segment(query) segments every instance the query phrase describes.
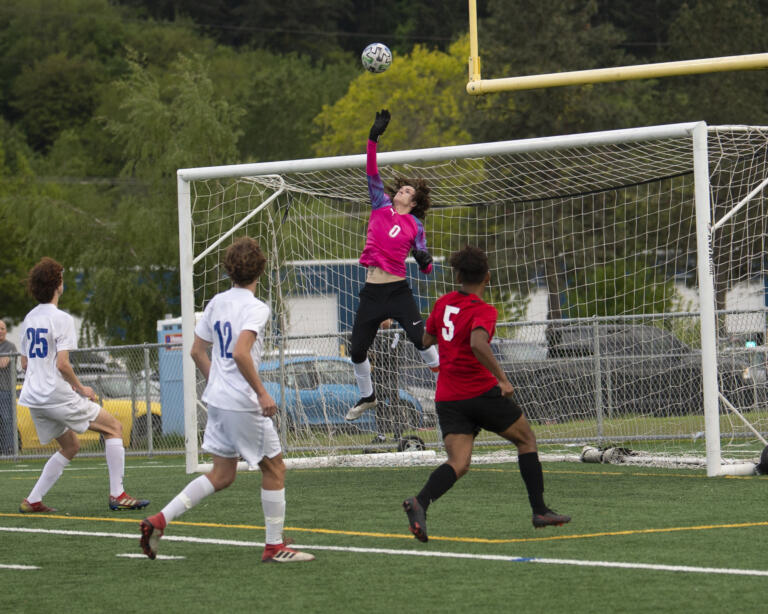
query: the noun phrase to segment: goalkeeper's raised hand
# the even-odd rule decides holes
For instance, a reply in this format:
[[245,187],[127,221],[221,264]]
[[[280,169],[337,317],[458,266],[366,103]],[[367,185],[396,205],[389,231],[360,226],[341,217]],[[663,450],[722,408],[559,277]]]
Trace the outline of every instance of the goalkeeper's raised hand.
[[419,250],[413,249],[411,253],[418,265],[422,273],[428,273],[431,271],[433,260],[432,256],[427,251],[423,250]]
[[369,140],[377,142],[379,137],[385,132],[391,117],[390,112],[386,109],[384,109],[377,113],[369,134]]

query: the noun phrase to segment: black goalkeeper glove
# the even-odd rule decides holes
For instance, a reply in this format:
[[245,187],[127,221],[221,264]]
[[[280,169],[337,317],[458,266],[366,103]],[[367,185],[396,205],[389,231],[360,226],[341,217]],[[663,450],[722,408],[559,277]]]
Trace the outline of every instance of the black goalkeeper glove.
[[413,249],[411,253],[414,258],[419,266],[420,270],[423,272],[425,272],[433,262],[433,257],[426,251]]
[[375,120],[370,130],[369,136],[369,140],[377,142],[379,137],[385,132],[391,117],[389,110],[384,109],[376,113]]

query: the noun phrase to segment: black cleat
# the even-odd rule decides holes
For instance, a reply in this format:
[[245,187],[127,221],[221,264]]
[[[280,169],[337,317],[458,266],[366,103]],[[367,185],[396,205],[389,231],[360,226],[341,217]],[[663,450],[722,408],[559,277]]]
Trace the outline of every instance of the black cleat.
[[402,505],[408,517],[410,530],[417,539],[422,542],[427,542],[428,538],[426,526],[426,512],[414,496],[405,500]]
[[571,517],[570,516],[559,514],[547,508],[543,513],[538,513],[534,512],[532,518],[532,523],[535,528],[543,528],[547,526],[561,526],[571,521]]
[[140,526],[141,533],[140,544],[142,551],[146,556],[153,560],[156,558],[159,540],[163,537],[164,531],[158,528],[151,522],[149,518],[146,518],[141,521]]

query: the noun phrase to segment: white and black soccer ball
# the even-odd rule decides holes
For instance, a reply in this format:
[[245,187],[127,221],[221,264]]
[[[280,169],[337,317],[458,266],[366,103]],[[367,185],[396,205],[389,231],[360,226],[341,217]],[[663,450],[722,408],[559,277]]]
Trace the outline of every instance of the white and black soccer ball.
[[381,73],[388,69],[392,62],[392,54],[389,48],[382,43],[370,43],[363,51],[361,57],[363,67],[368,71],[374,73]]

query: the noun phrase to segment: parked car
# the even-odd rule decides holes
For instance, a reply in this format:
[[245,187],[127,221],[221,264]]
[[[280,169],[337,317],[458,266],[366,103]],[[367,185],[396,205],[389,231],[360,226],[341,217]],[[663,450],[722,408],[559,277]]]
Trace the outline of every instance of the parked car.
[[92,350],[85,350],[78,349],[69,351],[69,359],[75,373],[79,376],[83,375],[107,373],[110,370],[108,362],[108,357],[106,353]]
[[744,378],[752,381],[757,385],[768,386],[768,346],[754,346],[747,348],[749,364],[744,373]]
[[768,405],[768,346],[750,345],[751,346],[730,347],[720,351],[720,358],[719,365],[726,364],[730,370],[741,370],[741,378],[744,385],[739,388],[736,403],[740,407],[747,408],[751,405],[755,407]]
[[[105,373],[100,375],[84,375],[80,377],[82,383],[93,388],[102,407],[116,417],[123,426],[123,442],[126,447],[134,448],[146,445],[147,433],[147,417],[144,380],[136,379],[125,373]],[[17,429],[20,450],[29,450],[53,448],[56,444],[52,443],[45,446],[40,443],[28,407],[17,404]],[[153,438],[162,435],[162,416],[158,382],[151,381],[150,386],[150,407]],[[82,448],[98,446],[101,438],[99,434],[89,430],[79,436]],[[20,384],[17,388],[17,397],[21,389]]]
[[[263,362],[259,368],[259,374],[267,390],[280,407],[284,397],[288,424],[293,427],[330,425],[367,431],[375,431],[375,410],[364,412],[361,418],[353,422],[345,421],[347,410],[360,398],[351,362],[348,358],[329,356],[302,356],[288,358],[284,362],[284,388],[281,387],[280,361],[276,360]],[[399,395],[409,428],[420,428],[425,424],[421,403],[407,390],[400,388]]]
[[[504,356],[500,361],[516,389],[515,396],[530,419],[547,422],[595,417],[599,409],[605,417],[638,414],[660,417],[702,412],[702,380],[701,353],[684,344],[671,332],[654,326],[601,324],[587,325],[554,324],[547,330],[546,356],[524,361]],[[746,401],[745,361],[721,354],[718,361],[719,388],[735,405],[741,405]]]

